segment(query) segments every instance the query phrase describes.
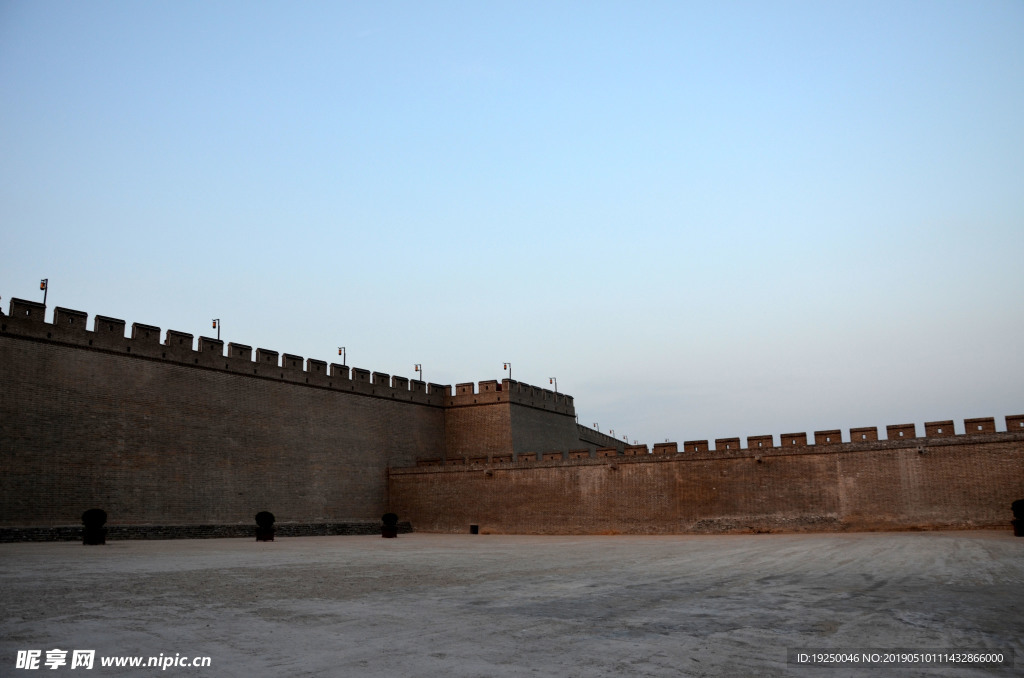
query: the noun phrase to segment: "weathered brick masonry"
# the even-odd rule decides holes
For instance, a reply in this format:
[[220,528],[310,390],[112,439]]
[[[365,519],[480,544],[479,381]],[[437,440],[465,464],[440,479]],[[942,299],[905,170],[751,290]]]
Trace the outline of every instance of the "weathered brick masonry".
[[[409,466],[419,458],[449,458],[448,450],[470,449],[475,434],[495,452],[511,457],[519,444],[535,445],[546,436],[566,449],[579,445],[571,398],[514,382],[483,382],[479,396],[470,383],[453,396],[451,388],[285,354],[241,345],[200,337],[194,350],[192,335],[168,329],[162,343],[160,328],[135,323],[126,338],[124,321],[97,315],[91,331],[84,312],[56,308],[52,324],[44,321],[42,304],[12,299],[9,316],[0,317],[0,539],[28,538],[29,532],[3,528],[35,528],[33,540],[50,529],[53,538],[61,538],[60,526],[75,530],[84,509],[98,507],[108,511],[112,535],[125,526],[146,526],[146,530],[123,531],[127,536],[165,533],[196,537],[197,525],[213,536],[238,525],[252,526],[255,511],[273,510],[283,532],[321,529],[317,525],[377,524],[387,506],[387,466]],[[529,419],[526,432],[511,432],[512,420]]]
[[723,439],[719,451],[677,453],[672,445],[648,455],[646,448],[601,456],[454,467],[421,466],[390,471],[392,508],[422,531],[466,533],[473,524],[483,533],[606,534],[868,530],[1009,527],[1011,502],[1024,496],[1024,417],[1007,417],[1008,432],[917,438],[910,436],[881,441],[867,434],[856,442],[810,446],[802,445],[772,447],[765,437],[752,437],[755,449],[739,449],[738,439]]
[[953,436],[953,421],[929,422],[921,439],[911,425],[890,426],[883,441],[875,428],[852,429],[846,444],[837,430],[794,434],[749,437],[744,449],[739,438],[687,441],[682,444],[629,445],[576,423],[572,397],[509,380],[443,386],[277,352],[174,331],[136,323],[127,338],[125,321],[96,315],[89,331],[86,313],[57,307],[50,323],[41,304],[14,299],[0,327],[0,541],[76,538],[82,511],[95,507],[108,511],[111,539],[249,535],[257,510],[274,511],[280,535],[372,533],[384,511],[393,510],[416,530],[462,532],[476,524],[481,531],[532,533],[646,533],[923,528],[1006,526],[1011,501],[1024,497],[1024,416],[1007,417],[1008,432],[996,432],[993,419],[966,420],[966,435]]

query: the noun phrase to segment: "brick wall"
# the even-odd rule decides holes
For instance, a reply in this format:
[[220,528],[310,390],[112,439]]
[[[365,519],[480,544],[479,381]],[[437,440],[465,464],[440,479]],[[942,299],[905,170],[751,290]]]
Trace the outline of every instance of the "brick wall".
[[448,407],[445,413],[445,445],[448,458],[456,457],[505,454],[512,452],[511,419],[511,404],[507,401],[487,404],[473,404]]
[[573,415],[559,413],[514,403],[511,407],[511,426],[513,449],[516,453],[529,452],[566,451],[580,447],[579,432]]
[[452,388],[270,350],[167,330],[163,342],[159,327],[135,323],[126,337],[126,321],[96,315],[90,332],[87,313],[56,307],[52,323],[45,322],[45,307],[35,302],[12,299],[9,315],[0,318],[0,532],[60,537],[75,526],[85,508],[106,509],[112,530],[138,527],[147,534],[194,536],[197,530],[248,530],[256,511],[271,510],[285,524],[376,524],[388,505],[386,472],[389,465],[410,466],[420,459],[485,462],[494,458],[512,460],[516,446],[566,450],[578,446],[572,397],[509,380],[462,384]]
[[445,445],[449,460],[465,457],[476,458],[517,453],[557,450],[566,451],[581,447],[580,433],[575,421],[575,412],[571,397],[506,379],[502,381],[481,381],[478,390],[473,383],[463,383],[456,386],[454,395],[448,398],[445,419]]
[[466,533],[471,523],[483,532],[501,533],[562,534],[809,531],[1007,527],[1011,518],[1010,502],[1024,497],[1024,433],[1006,433],[830,445],[827,450],[773,448],[753,451],[566,460],[562,462],[458,469],[436,468],[392,469],[389,482],[393,510],[421,531]]
[[[473,393],[471,384],[458,384],[456,395],[451,398],[445,412],[445,446],[447,453],[446,463],[457,462],[467,457],[470,462],[485,458],[507,458],[510,462],[513,454],[546,452],[555,450],[565,452],[587,446],[581,437],[581,427],[577,426],[574,414],[561,408],[546,409],[541,406],[522,404],[509,397],[509,391]],[[506,390],[510,383],[505,379]],[[481,382],[482,385],[496,382]]]
[[441,456],[444,437],[444,407],[399,401],[392,396],[360,395],[256,376],[34,339],[1,335],[0,346],[0,454],[4,471],[0,476],[0,526],[45,526],[77,524],[82,511],[95,506],[107,510],[112,524],[251,524],[256,511],[267,509],[284,522],[378,521],[386,508],[386,465],[412,465],[417,457]]
[[[89,332],[86,313],[57,308],[52,323],[43,322],[43,305],[12,299],[10,316],[0,318],[0,534],[65,535],[86,508],[104,508],[113,532],[182,536],[250,529],[257,510],[272,510],[283,525],[376,525],[383,511],[393,510],[419,530],[462,532],[475,523],[482,531],[536,533],[649,533],[997,526],[1009,521],[1009,503],[1024,496],[1024,414],[1007,417],[1007,433],[996,433],[994,418],[968,419],[965,435],[955,436],[952,420],[925,424],[926,438],[915,438],[913,425],[887,426],[888,440],[878,441],[876,428],[851,429],[850,443],[842,443],[839,430],[816,432],[811,446],[805,434],[784,434],[775,448],[773,436],[717,440],[714,452],[705,440],[665,445],[648,455],[646,446],[629,446],[630,457],[618,441],[576,424],[572,397],[509,380],[446,387],[313,360],[260,348],[229,344],[201,336],[194,351],[192,335],[169,330],[161,343],[159,328],[135,323],[128,338],[124,321],[98,316]],[[413,466],[432,458],[438,466]]]

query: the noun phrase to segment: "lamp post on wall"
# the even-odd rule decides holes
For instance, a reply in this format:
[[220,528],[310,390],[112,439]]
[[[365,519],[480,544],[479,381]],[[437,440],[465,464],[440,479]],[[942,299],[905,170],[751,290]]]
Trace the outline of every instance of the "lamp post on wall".
[[424,381],[423,376],[423,371],[422,364],[415,364],[414,367],[414,371],[418,372],[420,376],[420,381]]
[[599,432],[600,432],[599,425],[597,422],[594,422],[593,425],[594,429]]
[[505,362],[503,365],[503,370],[508,370],[509,374],[509,379],[511,382],[512,378],[512,366],[511,362]]
[[557,378],[553,377],[549,377],[549,384],[553,384],[554,386],[554,391],[556,394],[558,393]]
[[48,288],[48,279],[41,279],[40,284],[40,288],[44,293],[44,297],[43,304],[45,308],[46,303]]
[[212,328],[216,329],[217,331],[217,336],[218,342],[220,339],[220,319],[213,319],[212,322]]
[[342,356],[343,360],[342,361],[342,365],[345,366],[346,356],[346,347],[338,347],[338,355]]

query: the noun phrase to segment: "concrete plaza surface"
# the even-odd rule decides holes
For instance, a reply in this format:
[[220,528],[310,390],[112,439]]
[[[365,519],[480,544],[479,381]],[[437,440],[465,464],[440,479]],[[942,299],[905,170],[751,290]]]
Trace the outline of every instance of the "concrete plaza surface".
[[[263,543],[239,539],[116,542],[89,548],[76,543],[0,544],[0,676],[39,675],[14,668],[17,650],[94,649],[98,660],[91,672],[71,668],[39,669],[44,675],[317,676],[963,676],[1024,675],[1024,540],[1007,531],[719,536],[593,536],[565,537],[411,534],[388,540],[377,537],[306,537]],[[833,668],[787,666],[787,648],[903,648],[907,649],[980,648],[1015,651],[1014,668]],[[100,668],[98,657],[116,655],[158,656],[211,656],[210,668]]]

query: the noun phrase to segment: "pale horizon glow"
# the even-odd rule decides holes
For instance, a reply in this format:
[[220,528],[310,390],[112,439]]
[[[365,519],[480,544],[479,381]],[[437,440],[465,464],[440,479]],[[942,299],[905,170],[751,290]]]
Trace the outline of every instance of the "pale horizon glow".
[[0,303],[6,313],[11,297],[40,300],[39,279],[50,278],[48,320],[56,305],[209,337],[220,317],[223,340],[334,362],[345,345],[348,365],[403,376],[444,384],[504,378],[508,360],[518,380],[573,395],[580,423],[646,443],[808,431],[899,424],[965,418],[1024,414],[1024,265],[1024,3],[986,2],[469,3],[0,2]]

